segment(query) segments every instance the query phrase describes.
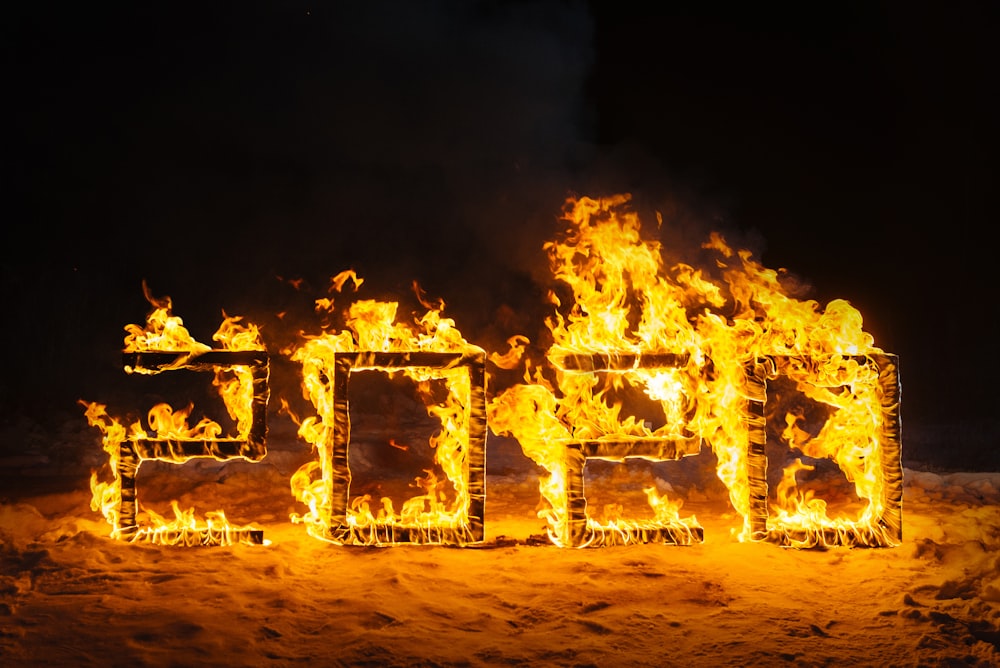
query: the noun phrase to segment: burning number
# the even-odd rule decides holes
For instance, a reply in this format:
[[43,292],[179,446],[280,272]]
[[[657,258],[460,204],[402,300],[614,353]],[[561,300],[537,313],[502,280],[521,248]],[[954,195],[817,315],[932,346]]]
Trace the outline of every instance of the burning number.
[[[823,358],[784,356],[762,357],[747,365],[748,409],[747,413],[749,513],[747,517],[753,539],[800,547],[837,545],[892,546],[901,543],[902,478],[899,435],[899,384],[896,356],[882,354],[866,356],[834,356]],[[828,516],[828,502],[796,484],[795,477],[801,472],[811,472],[816,464],[803,463],[803,459],[834,462],[864,504],[855,519]],[[773,410],[768,410],[768,383],[782,377],[792,382],[807,400],[830,409],[814,435],[802,427],[807,420],[802,409],[786,413],[783,433],[777,438],[768,438],[768,416],[778,417],[794,392],[772,398],[777,404]],[[781,469],[774,496],[768,493],[769,460],[776,460],[790,451],[800,455]],[[786,442],[787,449],[775,447],[778,440]]]
[[[733,251],[716,232],[700,248],[712,256],[701,270],[681,262],[665,267],[660,242],[643,239],[628,194],[601,199],[568,199],[564,209],[565,235],[544,245],[556,285],[549,296],[553,311],[546,323],[552,341],[541,362],[525,363],[523,380],[485,401],[485,350],[466,341],[451,319],[442,317],[443,302],[429,303],[417,288],[417,299],[428,310],[408,323],[396,320],[398,303],[359,299],[339,314],[346,327],[309,336],[288,354],[302,366],[302,388],[317,413],[299,422],[299,435],[319,453],[291,477],[292,493],[309,511],[295,516],[315,537],[342,544],[445,543],[469,545],[483,541],[486,422],[495,433],[516,437],[526,455],[548,472],[539,483],[550,540],[558,545],[578,547],[643,542],[690,544],[704,539],[695,518],[679,516],[680,502],[645,488],[655,518],[598,520],[588,515],[583,473],[588,460],[676,461],[710,447],[733,508],[744,518],[740,539],[793,546],[836,545],[893,546],[902,541],[899,388],[896,357],[876,348],[856,309],[842,299],[821,308],[815,301],[795,299],[781,272],[762,267],[748,251]],[[241,433],[236,439],[222,439],[205,425],[178,433],[166,415],[154,437],[135,427],[129,434],[97,404],[88,405],[88,420],[102,428],[115,477],[111,485],[93,480],[94,506],[104,512],[116,536],[144,535],[136,524],[135,473],[142,460],[181,462],[194,457],[259,461],[264,455],[268,358],[256,328],[229,317],[216,335],[224,350],[213,350],[193,340],[165,301],[146,295],[155,307],[144,328],[127,326],[126,370],[150,374],[177,369],[211,370]],[[424,492],[405,501],[397,511],[390,497],[351,496],[349,384],[359,370],[404,377],[416,384],[428,414],[441,425],[431,440],[436,469],[417,481]],[[812,472],[823,467],[839,469],[849,510],[831,517],[823,491],[808,486]],[[630,415],[613,395],[624,388],[639,389],[640,401],[657,408],[661,425]],[[332,277],[328,296],[315,301],[316,312],[333,315],[334,292],[363,283],[351,270]],[[528,341],[524,336],[511,338],[511,352],[489,358],[502,369],[518,365]]]
[[[318,341],[296,353],[303,365],[303,382],[318,413],[316,420],[303,423],[299,433],[315,445],[320,459],[304,466],[291,481],[296,496],[310,506],[310,512],[301,518],[313,536],[339,544],[381,545],[407,543],[467,545],[482,542],[484,536],[485,470],[485,355],[482,351],[452,352],[413,351],[407,352],[335,351]],[[447,499],[432,471],[421,482],[424,493],[407,500],[398,513],[389,498],[383,497],[380,509],[372,510],[369,498],[350,499],[351,475],[349,456],[351,425],[348,396],[352,372],[371,370],[387,373],[402,372],[420,383],[436,377],[445,381],[447,396],[443,404],[427,406],[430,413],[441,419],[441,429],[434,438],[435,460],[452,487],[453,498]]]
[[239,318],[227,318],[213,337],[224,345],[224,349],[212,349],[192,338],[179,318],[171,313],[170,299],[154,299],[143,285],[147,298],[155,307],[148,317],[146,328],[128,325],[123,360],[126,373],[152,375],[178,370],[209,371],[215,374],[213,382],[237,425],[238,435],[234,438],[220,438],[221,426],[206,418],[193,427],[187,425],[188,410],[174,411],[166,404],[158,404],[149,413],[150,433],[137,421],[128,431],[99,404],[86,404],[88,420],[104,432],[104,444],[114,478],[111,483],[99,482],[95,473],[91,481],[94,509],[102,511],[112,528],[112,535],[118,538],[173,544],[230,544],[236,542],[261,543],[263,538],[262,530],[231,525],[220,510],[210,514],[203,523],[195,519],[193,511],[183,511],[174,503],[175,520],[168,521],[147,509],[152,524],[140,526],[137,519],[140,506],[136,492],[136,476],[142,463],[150,460],[180,465],[194,458],[209,458],[221,461],[239,459],[258,463],[266,454],[266,416],[269,397],[269,362],[256,326],[242,324]]

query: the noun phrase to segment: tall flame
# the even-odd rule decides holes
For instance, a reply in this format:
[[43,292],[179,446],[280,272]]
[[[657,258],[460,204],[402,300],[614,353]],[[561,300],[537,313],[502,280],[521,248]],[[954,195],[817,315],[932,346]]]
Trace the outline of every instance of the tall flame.
[[[822,309],[816,301],[795,299],[783,283],[780,272],[761,266],[747,250],[733,251],[719,233],[712,233],[702,248],[716,257],[713,274],[682,263],[665,267],[660,242],[642,238],[639,216],[630,208],[629,194],[601,198],[569,198],[564,205],[562,235],[544,245],[553,277],[562,286],[549,296],[554,310],[547,323],[552,340],[543,367],[526,365],[524,384],[512,386],[490,401],[489,414],[492,430],[516,437],[527,455],[548,472],[539,489],[551,508],[541,511],[554,542],[567,544],[567,442],[588,440],[681,439],[691,436],[710,445],[718,461],[717,474],[730,490],[730,502],[745,520],[738,536],[742,541],[751,538],[750,464],[748,460],[747,367],[760,357],[778,355],[794,360],[783,370],[807,397],[836,409],[823,429],[814,437],[789,442],[809,457],[834,460],[868,506],[855,520],[828,518],[825,505],[797,490],[795,473],[799,464],[791,464],[778,494],[772,499],[768,530],[793,534],[803,527],[838,529],[870,525],[882,510],[884,476],[872,451],[878,447],[881,414],[874,368],[857,362],[855,356],[881,352],[862,328],[861,314],[845,300],[834,300]],[[625,383],[640,388],[663,409],[664,425],[654,430],[645,421],[624,413],[612,391]],[[695,519],[678,517],[679,502],[661,498],[650,488],[649,501],[659,519],[669,512],[671,521],[694,527]],[[670,353],[680,362],[675,368],[653,368],[642,360]],[[597,368],[585,362],[595,356],[633,362]],[[609,529],[588,517],[589,532]],[[697,454],[697,448],[688,448],[677,455]]]

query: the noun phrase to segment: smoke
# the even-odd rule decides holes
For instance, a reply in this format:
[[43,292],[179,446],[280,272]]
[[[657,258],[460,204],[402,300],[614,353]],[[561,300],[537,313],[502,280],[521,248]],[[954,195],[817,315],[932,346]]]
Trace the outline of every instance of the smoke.
[[[646,233],[662,240],[665,261],[697,264],[700,243],[714,230],[770,267],[803,271],[802,292],[815,280],[819,301],[846,297],[862,311],[878,345],[901,355],[905,369],[908,415],[937,420],[989,416],[992,394],[980,389],[996,364],[937,364],[943,350],[989,350],[998,327],[990,305],[990,244],[974,244],[995,209],[988,182],[994,88],[981,86],[990,48],[981,12],[845,12],[817,24],[783,11],[739,11],[728,16],[691,7],[635,9],[585,1],[322,3],[295,1],[178,6],[19,3],[6,13],[8,128],[4,141],[6,201],[0,292],[5,311],[0,399],[15,412],[37,401],[43,415],[122,382],[119,355],[123,325],[144,319],[143,279],[157,295],[169,295],[198,340],[208,341],[224,312],[271,324],[265,335],[288,338],[310,323],[274,314],[306,311],[334,274],[351,267],[366,279],[367,298],[405,299],[416,280],[471,340],[495,351],[514,333],[537,338],[547,312],[544,297],[550,278],[541,246],[559,231],[558,214],[566,196],[632,193]],[[928,327],[929,304],[968,316]]]
[[[4,380],[3,397],[52,396],[51,374],[69,379],[60,389],[72,402],[117,376],[123,325],[142,322],[148,310],[140,287],[145,280],[156,295],[169,296],[196,338],[207,342],[225,313],[262,321],[323,293],[331,276],[352,267],[365,279],[369,297],[405,299],[414,280],[434,299],[442,299],[464,333],[498,340],[527,326],[522,306],[540,301],[530,273],[542,263],[541,242],[549,237],[573,170],[586,157],[589,114],[584,85],[594,57],[592,18],[583,2],[501,3],[408,2],[212,6],[164,11],[147,6],[20,8],[11,18],[17,36],[10,45],[26,65],[12,81],[12,97],[33,102],[16,110],[21,133],[12,142],[14,213],[3,263],[3,297],[14,315],[4,333],[9,351],[31,342],[36,354],[12,361]],[[283,321],[289,332],[309,324]]]
[[[406,298],[414,280],[433,298],[442,298],[463,331],[483,346],[499,345],[518,328],[535,326],[532,310],[543,304],[533,274],[545,265],[541,244],[549,237],[579,165],[593,152],[586,140],[592,118],[584,87],[594,58],[592,20],[584,3],[443,3],[364,6],[310,10],[310,38],[280,70],[279,80],[293,71],[295,82],[281,106],[276,126],[294,132],[294,148],[280,143],[261,144],[252,131],[232,143],[239,146],[264,146],[255,160],[269,195],[256,210],[252,227],[267,237],[265,254],[246,244],[240,249],[256,259],[262,283],[272,274],[306,278],[312,286],[323,286],[326,278],[350,266],[366,279],[366,295],[395,300]],[[282,192],[273,188],[285,161],[303,178]],[[246,308],[260,306],[252,296]]]
[[[40,374],[35,360],[21,370],[24,381],[45,392],[51,364],[72,379],[120,378],[117,357],[125,324],[142,322],[149,308],[142,295],[143,280],[157,296],[168,296],[196,339],[208,342],[225,313],[263,324],[266,340],[284,343],[317,324],[309,306],[326,292],[330,277],[351,268],[366,280],[360,296],[412,303],[412,284],[443,303],[466,338],[490,350],[504,350],[507,338],[522,334],[537,342],[544,334],[550,276],[542,245],[556,236],[564,198],[631,192],[647,236],[660,236],[666,261],[697,264],[699,246],[713,229],[723,231],[732,245],[753,248],[759,239],[738,231],[727,221],[724,199],[700,194],[698,184],[678,178],[638,142],[601,137],[598,103],[631,104],[641,91],[625,89],[610,97],[595,76],[597,20],[586,2],[338,3],[314,7],[304,3],[159,12],[152,8],[51,13],[25,32],[22,49],[68,55],[35,63],[49,92],[26,122],[33,150],[61,157],[45,165],[47,181],[25,181],[36,204],[26,208],[62,234],[48,235],[45,225],[28,226],[28,258],[9,258],[4,286],[23,307],[53,303],[8,335],[50,351]],[[49,182],[60,185],[58,199],[42,197]],[[68,387],[73,401],[91,387]]]
[[[142,322],[149,308],[141,293],[144,280],[158,296],[169,296],[197,340],[208,341],[225,313],[265,324],[265,337],[283,342],[314,325],[308,305],[325,294],[330,277],[350,267],[365,279],[364,297],[406,301],[415,280],[431,299],[440,299],[468,339],[496,351],[514,334],[537,340],[543,331],[550,277],[542,246],[558,232],[561,207],[567,196],[633,192],[650,235],[662,234],[668,261],[689,261],[708,232],[725,223],[725,215],[636,144],[600,142],[594,85],[596,21],[587,2],[442,2],[245,5],[160,12],[154,8],[22,10],[20,48],[34,68],[18,81],[39,104],[24,118],[26,171],[22,178],[26,216],[20,239],[7,245],[3,286],[15,307],[38,312],[14,320],[8,350],[30,340],[47,352],[40,374],[38,357],[8,375],[7,395],[49,391],[47,377],[57,369],[73,381],[66,389],[72,401],[92,391],[93,379],[120,381],[117,356],[125,324]],[[667,223],[655,228],[657,211]]]

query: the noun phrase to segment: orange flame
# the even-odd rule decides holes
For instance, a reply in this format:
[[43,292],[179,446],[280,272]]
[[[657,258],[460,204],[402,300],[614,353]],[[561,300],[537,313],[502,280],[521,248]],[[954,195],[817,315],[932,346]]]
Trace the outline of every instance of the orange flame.
[[[310,534],[322,540],[339,542],[330,535],[333,432],[337,414],[335,396],[330,379],[337,355],[354,352],[483,352],[466,341],[452,319],[442,316],[443,302],[431,304],[416,287],[418,300],[429,310],[407,322],[398,319],[399,302],[355,300],[341,313],[347,328],[337,331],[325,330],[317,335],[303,335],[304,342],[287,352],[293,361],[301,362],[303,394],[312,404],[317,414],[298,420],[299,435],[312,445],[318,457],[302,466],[290,479],[293,496],[308,508],[307,512],[291,515],[292,522],[305,524]],[[432,380],[443,380],[448,394],[440,403],[428,403],[426,412],[440,422],[441,428],[430,440],[435,462],[444,477],[443,481],[433,470],[414,482],[424,493],[406,500],[397,511],[390,497],[381,498],[374,510],[371,497],[361,496],[350,500],[345,522],[365,542],[376,543],[393,542],[380,537],[377,527],[441,527],[460,536],[466,528],[470,502],[466,471],[471,417],[467,399],[471,389],[469,372],[460,367],[442,369],[416,366],[390,371],[403,374],[415,382],[421,395]],[[363,281],[350,269],[331,279],[331,291],[339,292],[349,279],[356,289]],[[334,312],[334,299],[327,297],[316,301],[318,311]],[[448,501],[443,490],[450,483],[454,497]]]
[[[166,543],[189,543],[194,535],[209,536],[211,541],[226,544],[235,536],[249,528],[229,524],[222,511],[207,512],[205,521],[198,521],[193,509],[182,510],[173,501],[174,519],[167,519],[136,501],[136,510],[143,512],[148,521],[136,531],[127,536],[123,533],[119,509],[122,501],[122,480],[119,467],[123,442],[144,440],[185,441],[211,441],[222,436],[223,427],[205,416],[192,426],[188,422],[193,410],[192,404],[178,410],[163,402],[149,409],[145,425],[138,419],[126,429],[119,419],[108,414],[104,404],[81,401],[89,424],[101,430],[103,449],[109,455],[108,466],[113,475],[111,482],[99,481],[96,470],[91,475],[92,509],[101,511],[110,526],[112,537]],[[173,314],[171,297],[155,298],[144,281],[143,292],[153,307],[144,326],[130,324],[125,326],[124,352],[188,352],[191,356],[180,356],[173,366],[151,370],[140,367],[126,367],[127,373],[158,373],[169,368],[179,368],[193,357],[213,349],[193,338],[180,317]],[[246,439],[252,422],[251,406],[254,389],[251,371],[243,366],[215,367],[213,382],[230,416],[236,424],[239,439]],[[212,338],[226,351],[263,351],[264,347],[257,326],[224,314],[224,320]],[[181,464],[196,456],[168,451],[152,458]],[[140,455],[135,467],[147,459]]]
[[[492,430],[516,437],[527,455],[546,470],[549,476],[540,482],[540,491],[551,507],[540,512],[555,543],[567,544],[566,442],[593,439],[611,441],[661,438],[708,442],[718,459],[717,474],[729,489],[732,506],[745,518],[739,540],[751,538],[746,378],[746,365],[761,356],[784,355],[796,360],[822,360],[819,364],[792,363],[786,372],[808,398],[837,409],[819,434],[807,440],[799,432],[790,443],[809,457],[830,459],[839,466],[867,506],[855,520],[830,520],[824,505],[796,490],[794,463],[772,503],[769,531],[793,533],[802,527],[832,528],[866,527],[882,512],[884,476],[872,451],[878,446],[881,415],[873,368],[853,361],[852,356],[881,352],[862,328],[861,314],[845,300],[833,300],[826,307],[790,296],[780,272],[763,267],[745,250],[734,252],[717,232],[702,246],[717,255],[714,275],[682,263],[665,267],[660,242],[642,238],[639,216],[629,208],[630,195],[624,194],[601,199],[568,198],[561,221],[566,225],[561,237],[544,245],[553,277],[565,288],[550,296],[554,311],[547,323],[552,339],[543,369],[526,366],[525,384],[509,388],[491,401],[488,411]],[[640,388],[663,409],[663,426],[656,428],[626,412],[612,394],[625,383]],[[691,528],[697,521],[677,516],[678,502],[659,497],[651,487],[648,499],[657,516]],[[643,359],[670,352],[685,361],[672,368],[644,368]],[[623,369],[586,367],[594,355],[634,360]],[[588,518],[589,532],[615,529]],[[678,456],[697,454],[696,445],[679,449]]]

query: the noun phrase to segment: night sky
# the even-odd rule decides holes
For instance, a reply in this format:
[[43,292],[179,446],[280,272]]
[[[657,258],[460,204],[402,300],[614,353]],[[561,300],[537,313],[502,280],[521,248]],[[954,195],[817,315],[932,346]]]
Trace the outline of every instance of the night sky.
[[786,268],[811,285],[819,302],[842,297],[857,306],[879,347],[899,355],[903,390],[904,455],[942,467],[998,467],[996,294],[996,10],[993,3],[954,2],[928,9],[905,3],[838,3],[829,9],[749,6],[739,9],[704,2],[678,11],[600,2],[286,3],[20,3],[2,21],[7,122],[3,140],[5,207],[2,277],[6,366],[0,390],[7,416],[74,411],[76,399],[100,400],[127,381],[119,366],[124,324],[144,321],[143,279],[157,296],[168,295],[197,338],[208,342],[224,311],[264,322],[296,299],[283,279],[300,279],[320,295],[330,276],[350,267],[366,278],[369,297],[405,298],[413,281],[442,300],[467,338],[493,350],[511,333],[532,334],[542,326],[543,241],[552,237],[564,197],[631,192],[640,211],[659,211],[693,249],[713,229],[755,252],[767,267]]

